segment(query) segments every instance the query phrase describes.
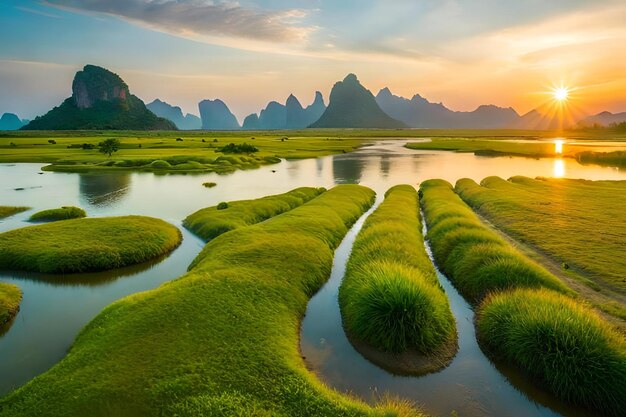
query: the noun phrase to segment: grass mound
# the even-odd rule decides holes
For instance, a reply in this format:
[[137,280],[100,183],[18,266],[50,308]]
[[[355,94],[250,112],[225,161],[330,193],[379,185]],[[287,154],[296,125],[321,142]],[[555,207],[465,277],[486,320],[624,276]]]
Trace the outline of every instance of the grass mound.
[[469,207],[457,195],[450,184],[441,180],[430,180],[422,183],[420,190],[425,216],[429,229],[427,236],[431,244],[435,260],[467,300],[476,305],[487,293],[517,287],[548,288],[565,293],[571,292],[563,283],[543,268],[522,254],[482,223]]
[[171,251],[181,243],[181,234],[177,228],[162,220],[143,216],[125,216],[121,217],[82,219],[76,219],[26,227],[10,231],[0,234],[0,269],[30,271],[48,273],[68,273],[101,271],[131,265],[152,259]]
[[202,209],[188,216],[182,223],[185,227],[206,241],[210,240],[228,231],[260,222],[299,206],[324,192],[324,188],[301,187],[280,195],[269,196],[253,200],[244,200],[225,203],[212,207]]
[[169,415],[186,416],[209,415],[285,416],[292,415],[337,416],[419,416],[418,412],[399,403],[373,408],[329,389],[307,370],[298,348],[300,322],[310,298],[329,277],[334,251],[351,224],[372,204],[374,192],[362,186],[340,185],[295,209],[258,224],[240,228],[210,241],[188,274],[156,289],[127,297],[109,306],[81,332],[68,355],[52,369],[0,400],[0,416],[104,416]]
[[45,222],[65,220],[87,217],[86,212],[82,209],[77,207],[69,206],[64,206],[56,209],[50,209],[37,212],[30,216],[29,221],[34,222]]
[[30,209],[30,207],[16,206],[0,206],[0,219],[11,216],[13,215]]
[[477,332],[481,344],[494,355],[514,365],[535,379],[559,398],[576,405],[587,407],[608,416],[622,415],[626,406],[626,344],[622,336],[617,333],[594,312],[573,300],[552,291],[518,289],[514,291],[492,295],[485,299],[477,314]]
[[16,285],[0,282],[0,326],[6,323],[10,320],[17,314],[22,297],[22,292]]
[[435,354],[443,345],[454,343],[456,334],[454,320],[446,297],[437,280],[434,269],[425,251],[421,230],[417,194],[413,186],[401,185],[392,188],[387,192],[385,201],[366,221],[361,232],[357,237],[347,267],[347,272],[339,291],[339,300],[345,327],[350,336],[384,352],[401,353],[411,348],[421,354]]

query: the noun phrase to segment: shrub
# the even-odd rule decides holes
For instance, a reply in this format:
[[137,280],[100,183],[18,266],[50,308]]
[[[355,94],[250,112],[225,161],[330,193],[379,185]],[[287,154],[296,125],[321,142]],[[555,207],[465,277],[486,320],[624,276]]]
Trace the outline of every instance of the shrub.
[[108,138],[110,139],[105,139],[105,140],[98,143],[99,152],[103,153],[110,157],[114,153],[118,151],[121,145],[120,141],[116,138]]
[[228,208],[229,208],[229,204],[226,202],[220,202],[216,207],[217,210],[224,210]]
[[155,160],[151,163],[150,163],[149,167],[155,169],[167,169],[171,168],[171,164],[169,162],[162,160]]
[[49,139],[47,142],[50,144],[57,144],[56,140],[52,139]]
[[238,144],[231,143],[221,148],[219,148],[219,152],[226,153],[237,154],[244,153],[246,154],[258,152],[258,148],[252,145],[248,144],[244,142],[243,144]]
[[584,406],[608,416],[620,416],[626,408],[626,344],[622,336],[616,332],[594,312],[571,299],[552,291],[540,290],[518,289],[510,292],[494,294],[486,298],[479,309],[477,317],[477,332],[480,342],[490,353],[520,369],[550,391],[557,397],[574,405]]
[[34,222],[44,222],[66,220],[86,217],[86,212],[82,209],[77,207],[71,206],[65,206],[55,209],[50,209],[37,212],[30,216],[29,221]]
[[217,184],[214,182],[205,182],[204,181],[203,186],[207,188],[212,188],[216,186]]

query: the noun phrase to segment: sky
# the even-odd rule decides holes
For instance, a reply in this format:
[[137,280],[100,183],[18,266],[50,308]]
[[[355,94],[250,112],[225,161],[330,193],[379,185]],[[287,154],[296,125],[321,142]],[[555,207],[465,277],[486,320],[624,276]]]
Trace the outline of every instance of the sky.
[[29,119],[44,113],[71,95],[71,82],[76,71],[86,64],[100,65],[122,76],[132,92],[147,103],[156,98],[181,107],[183,111],[198,114],[197,103],[204,99],[223,99],[240,121],[272,100],[283,102],[293,92],[305,106],[311,102],[317,89],[327,98],[333,83],[355,72],[363,84],[375,94],[386,86],[395,94],[410,98],[417,93],[433,102],[442,102],[453,110],[469,111],[484,103],[513,108],[521,114],[547,104],[552,89],[560,85],[571,89],[571,105],[581,114],[626,111],[626,0],[535,0],[513,1],[489,0],[303,0],[1,0],[0,5],[0,113],[12,112]]

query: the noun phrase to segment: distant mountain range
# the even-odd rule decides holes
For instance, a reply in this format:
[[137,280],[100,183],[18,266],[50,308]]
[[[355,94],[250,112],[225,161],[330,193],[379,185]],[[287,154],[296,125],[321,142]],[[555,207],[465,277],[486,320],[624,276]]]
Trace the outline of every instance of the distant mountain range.
[[306,128],[317,120],[318,120],[326,108],[322,94],[317,91],[313,102],[304,109],[299,100],[292,94],[287,98],[285,105],[272,100],[259,114],[254,113],[246,117],[241,128],[245,130],[300,129]]
[[4,113],[0,118],[0,130],[17,130],[21,128],[30,122],[27,120],[21,120],[16,114],[10,113]]
[[[188,113],[184,115],[181,108],[157,99],[147,105],[130,93],[128,85],[117,75],[101,67],[87,65],[75,75],[72,87],[72,96],[46,114],[29,122],[20,120],[15,114],[5,113],[0,119],[0,130],[46,130],[115,129],[152,130],[198,129],[211,130],[272,130],[314,128],[407,128],[486,129],[521,129],[542,130],[559,128],[557,120],[533,110],[521,116],[511,107],[505,108],[492,105],[482,105],[472,111],[452,111],[441,103],[432,103],[417,93],[410,99],[393,94],[389,88],[383,88],[375,96],[360,83],[356,75],[350,74],[333,86],[327,107],[320,91],[316,92],[313,102],[305,108],[292,93],[283,104],[273,100],[258,113],[248,115],[241,126],[224,101],[218,99],[201,101],[198,105],[200,117]],[[577,125],[583,127],[606,126],[626,122],[626,112],[617,114],[603,112],[579,121]]]
[[171,105],[158,99],[156,99],[145,106],[156,115],[171,121],[181,130],[197,130],[202,128],[202,124],[201,120],[198,116],[188,113],[184,116],[180,107]]
[[72,96],[67,99],[44,115],[36,118],[21,129],[26,130],[71,130],[94,129],[136,130],[176,130],[175,124],[168,120],[158,117],[148,109],[140,99],[130,93],[128,85],[117,75],[103,68],[91,65],[86,65],[83,70],[76,73],[72,85]]
[[615,114],[607,111],[588,117],[578,122],[578,125],[582,127],[607,126],[614,124],[618,124],[626,122],[626,112],[616,113]]

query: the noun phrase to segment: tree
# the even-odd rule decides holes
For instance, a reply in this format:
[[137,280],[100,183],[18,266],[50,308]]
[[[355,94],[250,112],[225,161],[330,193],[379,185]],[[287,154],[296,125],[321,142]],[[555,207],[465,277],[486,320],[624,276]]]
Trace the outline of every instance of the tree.
[[114,138],[110,138],[103,141],[98,144],[99,149],[100,153],[107,154],[110,158],[113,153],[118,151],[120,147],[120,142],[118,139]]

